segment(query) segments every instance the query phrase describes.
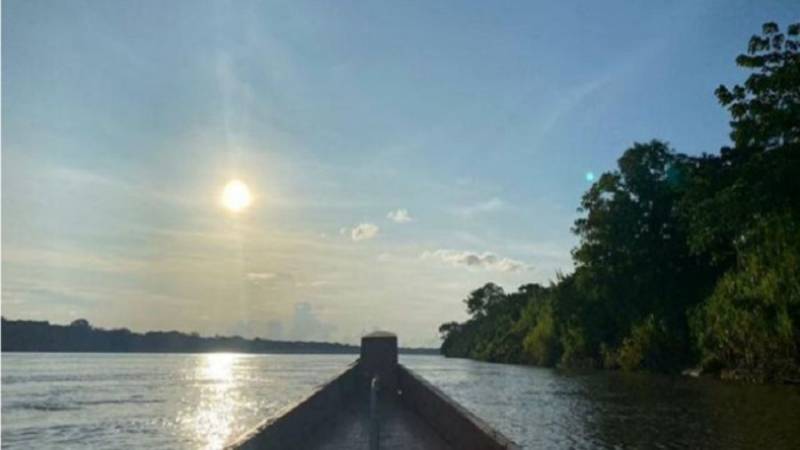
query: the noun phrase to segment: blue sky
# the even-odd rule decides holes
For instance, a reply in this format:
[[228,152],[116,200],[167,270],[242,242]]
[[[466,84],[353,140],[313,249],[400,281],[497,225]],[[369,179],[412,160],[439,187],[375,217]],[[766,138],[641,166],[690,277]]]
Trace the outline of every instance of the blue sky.
[[[727,142],[727,116],[712,96],[715,86],[744,80],[733,60],[764,21],[798,21],[800,6],[794,1],[523,2],[425,2],[71,1],[5,0],[2,12],[2,288],[4,316],[65,322],[83,316],[99,326],[181,330],[279,338],[355,340],[373,327],[395,330],[408,345],[435,344],[438,323],[464,317],[461,299],[472,289],[492,280],[511,290],[526,282],[545,282],[572,268],[569,252],[577,240],[569,232],[588,173],[598,174],[613,168],[616,159],[632,142],[660,138],[684,153],[714,152]],[[223,209],[218,202],[221,189],[231,178],[244,180],[256,198],[251,208],[237,215]]]

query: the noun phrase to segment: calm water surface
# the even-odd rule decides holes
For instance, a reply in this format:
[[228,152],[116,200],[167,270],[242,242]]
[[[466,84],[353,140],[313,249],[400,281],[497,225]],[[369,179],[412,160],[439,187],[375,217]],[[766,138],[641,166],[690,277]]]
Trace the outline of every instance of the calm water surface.
[[[2,354],[2,448],[165,448],[214,449],[309,393],[314,387],[337,374],[355,359],[353,355],[255,355],[221,354],[189,355],[101,354],[38,354]],[[800,392],[797,388],[730,385],[712,381],[601,372],[574,374],[527,367],[491,364],[429,356],[405,356],[402,362],[527,448],[567,449],[583,448],[800,448]]]

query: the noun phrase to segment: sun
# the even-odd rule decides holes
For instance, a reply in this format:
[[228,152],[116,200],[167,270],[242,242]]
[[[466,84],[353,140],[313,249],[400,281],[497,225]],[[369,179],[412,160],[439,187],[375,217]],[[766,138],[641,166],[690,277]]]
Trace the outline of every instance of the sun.
[[222,195],[222,203],[224,207],[233,212],[240,212],[246,209],[252,202],[252,196],[250,191],[246,184],[237,179],[235,179],[228,182],[224,188]]

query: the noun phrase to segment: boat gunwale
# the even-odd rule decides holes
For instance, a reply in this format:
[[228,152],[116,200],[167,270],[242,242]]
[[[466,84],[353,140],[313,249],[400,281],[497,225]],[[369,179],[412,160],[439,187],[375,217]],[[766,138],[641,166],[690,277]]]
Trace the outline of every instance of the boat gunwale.
[[243,448],[254,439],[274,425],[288,416],[298,411],[314,398],[326,389],[331,387],[335,382],[348,375],[358,370],[359,358],[351,363],[341,372],[316,385],[309,394],[296,401],[292,402],[281,408],[268,418],[263,420],[231,441],[222,448],[225,450],[235,450]]
[[[407,376],[414,381],[418,383],[431,394],[443,402],[449,407],[454,409],[456,414],[460,416],[483,433],[490,439],[495,441],[502,448],[510,450],[521,450],[521,446],[506,436],[500,431],[487,422],[476,415],[423,377],[407,367],[401,364],[397,364],[397,368],[399,372],[406,372],[399,377],[402,381],[403,375]],[[416,414],[422,415],[411,403],[407,403],[407,407],[412,408]],[[434,427],[439,434],[443,432],[436,427]],[[404,384],[401,380],[400,384],[401,390]]]

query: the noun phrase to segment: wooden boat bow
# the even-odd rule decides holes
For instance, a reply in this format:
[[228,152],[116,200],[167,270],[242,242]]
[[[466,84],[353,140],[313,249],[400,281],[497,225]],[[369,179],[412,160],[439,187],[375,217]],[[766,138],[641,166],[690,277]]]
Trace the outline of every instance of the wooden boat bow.
[[227,447],[231,450],[282,449],[367,449],[371,450],[402,449],[459,449],[472,450],[519,449],[519,446],[460,405],[437,388],[398,362],[397,336],[387,332],[375,332],[362,337],[360,358],[332,380],[320,386],[308,396],[240,437]]

